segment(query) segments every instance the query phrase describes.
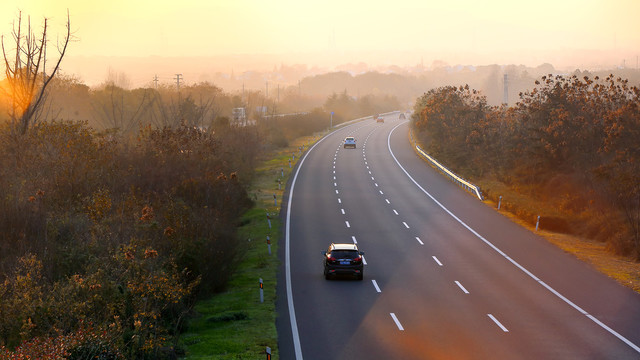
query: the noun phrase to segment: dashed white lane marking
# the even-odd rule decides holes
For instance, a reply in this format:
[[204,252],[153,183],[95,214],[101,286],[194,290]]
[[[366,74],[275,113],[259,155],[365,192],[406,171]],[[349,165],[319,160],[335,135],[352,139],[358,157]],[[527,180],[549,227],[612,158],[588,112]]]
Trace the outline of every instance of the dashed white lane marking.
[[488,317],[492,320],[505,332],[509,332],[509,330],[498,321],[492,314],[488,314]]
[[403,224],[408,230],[409,226],[406,222],[403,222]]
[[399,215],[399,214],[394,208],[393,211],[395,215]]
[[362,256],[363,264],[366,265],[367,265],[367,264],[366,260],[364,256]]
[[443,265],[436,256],[432,256],[432,257],[434,260],[439,266],[443,266]]
[[342,199],[338,198],[338,203],[341,204],[341,200]]
[[371,177],[371,180],[375,180],[374,177]]
[[390,204],[390,201],[387,199],[384,200],[388,203],[386,204]]
[[352,240],[354,244],[357,244],[357,241],[355,236],[352,236]]
[[419,237],[416,237],[416,239],[421,245],[425,245],[424,244]]
[[383,195],[384,193],[380,190],[379,189],[379,193]]
[[341,213],[344,215],[345,214],[345,210],[343,209],[341,209]]
[[469,294],[469,293],[459,281],[455,281],[455,282],[458,286],[465,294]]
[[336,176],[333,176],[333,180],[336,180]]
[[404,331],[404,329],[400,322],[396,316],[395,313],[390,313],[391,316],[397,326],[400,331]]
[[375,288],[378,293],[381,293],[381,290],[378,285],[376,281],[377,280],[372,280],[372,282]]
[[367,172],[371,175],[373,173],[370,171]]
[[380,186],[376,183],[373,184],[377,187]]
[[349,228],[350,228],[350,224],[349,221],[345,221],[346,227]]
[[336,188],[335,193],[338,194],[339,194],[339,192]]
[[334,183],[334,187],[337,187],[337,183],[335,181]]
[[585,316],[636,351],[640,354],[640,347],[635,344],[614,330],[603,323],[594,316],[590,314],[548,285],[528,270],[514,260],[492,243],[487,240],[459,218],[437,200],[419,184],[416,181],[399,162],[391,149],[390,142],[391,136],[396,129],[404,123],[402,123],[394,127],[387,137],[387,146],[390,153],[399,167],[416,186],[454,219],[478,238],[526,274],[577,311]]

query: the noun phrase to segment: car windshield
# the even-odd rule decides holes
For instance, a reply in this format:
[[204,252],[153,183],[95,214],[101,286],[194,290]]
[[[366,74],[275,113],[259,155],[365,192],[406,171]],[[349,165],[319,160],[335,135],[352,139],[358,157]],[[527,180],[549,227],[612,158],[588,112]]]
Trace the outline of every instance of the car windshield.
[[339,259],[354,259],[358,257],[359,255],[357,251],[351,250],[333,250],[330,255],[334,258]]

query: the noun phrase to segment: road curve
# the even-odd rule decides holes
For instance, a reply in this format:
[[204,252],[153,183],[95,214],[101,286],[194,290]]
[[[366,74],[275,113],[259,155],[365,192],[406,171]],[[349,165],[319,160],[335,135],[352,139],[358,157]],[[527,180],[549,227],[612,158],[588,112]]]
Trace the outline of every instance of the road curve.
[[[295,170],[284,205],[285,233],[280,246],[281,269],[278,280],[277,322],[280,358],[291,359],[640,359],[640,296],[606,277],[527,230],[516,225],[439,174],[416,155],[408,141],[408,124],[388,114],[383,124],[367,120],[334,131],[306,152]],[[356,242],[365,255],[364,281],[342,279],[327,281],[322,274],[321,252],[332,242]],[[357,149],[343,149],[341,143],[345,136],[356,136]]]

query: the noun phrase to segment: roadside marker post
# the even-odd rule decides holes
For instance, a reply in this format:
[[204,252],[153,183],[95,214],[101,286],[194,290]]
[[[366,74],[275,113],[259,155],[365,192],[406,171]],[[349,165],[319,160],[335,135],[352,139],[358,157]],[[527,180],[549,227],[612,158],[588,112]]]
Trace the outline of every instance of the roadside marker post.
[[539,214],[537,217],[536,228],[535,230],[538,231],[540,219],[540,218]]
[[266,215],[269,229],[273,228],[272,227],[270,216],[268,212],[267,213]]
[[266,352],[266,358],[267,360],[271,360],[271,348],[267,346],[266,349],[265,354]]
[[264,294],[263,283],[263,279],[261,278],[259,279],[260,295],[260,303],[263,303],[264,301]]
[[501,206],[501,204],[502,196],[500,195],[499,197],[499,201],[497,209],[500,210]]
[[267,234],[266,240],[268,248],[268,254],[270,255],[272,254],[271,249],[271,243],[270,238]]
[[277,207],[277,200],[275,192],[273,195],[274,202],[274,206]]

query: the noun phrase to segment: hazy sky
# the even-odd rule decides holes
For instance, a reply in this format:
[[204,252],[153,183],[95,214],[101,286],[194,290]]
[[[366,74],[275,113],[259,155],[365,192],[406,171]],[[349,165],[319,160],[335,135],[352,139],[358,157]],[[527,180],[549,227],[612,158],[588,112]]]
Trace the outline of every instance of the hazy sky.
[[[390,1],[358,0],[162,0],[152,1],[119,0],[0,0],[0,33],[10,36],[11,24],[20,8],[25,15],[31,15],[32,24],[40,26],[43,15],[51,19],[51,34],[62,33],[67,8],[71,14],[72,28],[78,41],[72,44],[68,55],[149,56],[206,56],[226,54],[257,54],[316,53],[322,56],[338,53],[350,53],[352,60],[371,61],[364,52],[379,51],[406,52],[413,54],[426,54],[425,62],[440,58],[449,61],[446,57],[458,53],[471,54],[466,63],[500,63],[504,61],[528,64],[530,55],[570,50],[597,50],[608,53],[617,52],[631,65],[640,53],[640,0],[538,0],[534,1],[504,0],[394,0]],[[545,63],[543,54],[533,60]],[[506,60],[503,54],[511,54]]]

